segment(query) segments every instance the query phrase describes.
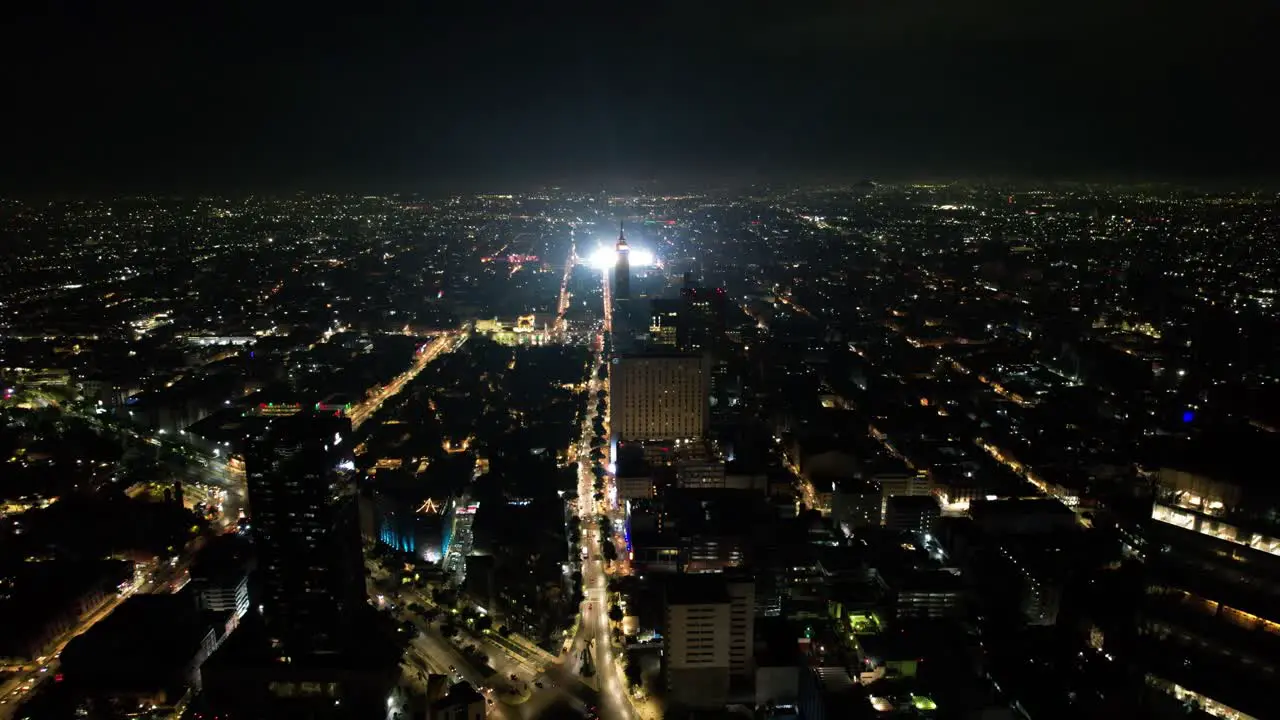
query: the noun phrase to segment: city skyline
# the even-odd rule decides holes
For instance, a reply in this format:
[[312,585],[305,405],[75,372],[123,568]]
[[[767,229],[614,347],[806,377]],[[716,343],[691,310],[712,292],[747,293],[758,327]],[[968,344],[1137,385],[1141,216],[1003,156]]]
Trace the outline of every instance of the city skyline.
[[1269,97],[1280,4],[1251,0],[1195,5],[1137,0],[898,2],[564,4],[482,0],[474,3],[18,6],[0,29],[7,123],[0,148],[0,720],[279,718],[290,720],[935,720],[978,717],[1269,720],[1280,663],[1280,487],[1270,481],[1280,420],[1280,148]]
[[1276,195],[1153,186],[854,183],[841,186],[616,195],[565,190],[439,197],[302,194],[3,201],[0,300],[0,609],[17,630],[0,634],[0,719],[54,720],[107,707],[172,720],[219,715],[395,719],[454,711],[496,720],[679,720],[736,705],[759,706],[756,720],[994,713],[1019,703],[1037,718],[1182,716],[1198,707],[1226,716],[1266,718],[1278,627],[1270,578],[1280,551],[1280,494],[1266,481],[1280,403]]

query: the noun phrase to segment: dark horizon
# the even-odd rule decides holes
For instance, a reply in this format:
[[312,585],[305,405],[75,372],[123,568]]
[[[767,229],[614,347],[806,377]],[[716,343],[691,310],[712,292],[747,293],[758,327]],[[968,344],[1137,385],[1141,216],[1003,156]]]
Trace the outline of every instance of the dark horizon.
[[1190,9],[1127,0],[1074,3],[1064,11],[982,0],[958,6],[849,7],[782,13],[754,3],[728,12],[671,4],[581,14],[506,4],[346,17],[272,7],[256,13],[177,11],[27,14],[12,21],[5,44],[11,109],[0,188],[11,193],[88,193],[330,190],[387,192],[635,184],[618,178],[655,178],[672,185],[957,177],[1060,178],[1248,182],[1274,179],[1278,154],[1264,90],[1268,56],[1265,32],[1277,9],[1249,2]]
[[166,190],[138,187],[79,188],[67,190],[40,189],[25,191],[0,190],[0,201],[87,202],[138,199],[257,198],[277,201],[291,196],[312,197],[329,195],[348,198],[361,196],[429,201],[452,197],[479,197],[489,195],[535,196],[542,193],[586,195],[604,192],[609,197],[678,195],[683,194],[702,195],[800,192],[848,189],[867,183],[886,189],[919,186],[954,186],[958,188],[1024,191],[1085,189],[1112,192],[1143,189],[1155,192],[1223,194],[1235,195],[1280,193],[1280,177],[1253,178],[1203,177],[1174,177],[1152,178],[1133,177],[1089,178],[984,176],[933,176],[905,177],[859,176],[843,177],[824,176],[805,179],[784,180],[711,178],[676,180],[614,178],[598,181],[488,183],[479,181],[469,183],[445,182],[400,185],[339,183],[306,186],[252,187],[246,184],[239,186],[186,186]]

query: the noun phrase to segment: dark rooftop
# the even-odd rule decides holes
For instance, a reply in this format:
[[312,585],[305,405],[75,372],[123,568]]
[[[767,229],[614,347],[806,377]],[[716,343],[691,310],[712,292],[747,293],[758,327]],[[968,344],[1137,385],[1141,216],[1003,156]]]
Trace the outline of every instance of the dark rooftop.
[[688,575],[675,578],[668,585],[666,589],[666,605],[688,605],[728,603],[729,599],[727,591],[725,577],[718,575]]
[[211,633],[216,637],[223,634],[229,613],[213,613],[199,610],[187,592],[168,595],[135,595],[123,603],[104,619],[70,642],[62,652],[62,665],[68,677],[78,682],[111,683],[118,689],[154,687],[180,682],[180,673],[199,653],[201,646]]

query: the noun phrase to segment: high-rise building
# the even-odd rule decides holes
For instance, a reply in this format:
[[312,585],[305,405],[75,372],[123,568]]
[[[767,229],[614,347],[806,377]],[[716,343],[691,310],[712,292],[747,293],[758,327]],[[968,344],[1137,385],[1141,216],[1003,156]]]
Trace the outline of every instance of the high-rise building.
[[726,322],[726,297],[723,288],[712,289],[687,287],[681,290],[681,298],[659,298],[650,301],[649,336],[652,343],[688,353],[714,353],[725,334]]
[[[1145,549],[1146,589],[1142,596],[1138,660],[1147,691],[1148,705],[1170,716],[1197,708],[1216,717],[1274,717],[1272,686],[1280,667],[1280,532],[1274,520],[1280,504],[1270,482],[1255,482],[1249,477],[1227,480],[1198,473],[1164,468],[1156,476],[1156,496]],[[1228,471],[1213,470],[1224,478]]]
[[704,356],[672,353],[625,354],[614,358],[610,374],[611,384],[610,423],[614,440],[637,441],[688,439],[702,437],[706,432],[709,413],[709,371]]
[[274,419],[264,433],[252,439],[245,454],[252,527],[259,560],[261,597],[257,600],[272,641],[292,652],[326,651],[341,646],[341,634],[355,608],[366,603],[356,500],[351,476],[350,422],[345,416],[302,414]]
[[390,716],[396,709],[394,689],[401,675],[402,639],[380,632],[381,622],[366,597],[358,508],[351,457],[351,422],[339,414],[302,412],[272,419],[266,429],[249,441],[246,454],[251,526],[258,563],[249,610],[235,632],[200,669],[204,688],[201,700],[209,710],[207,717],[338,718]]
[[688,583],[672,583],[667,590],[664,639],[664,651],[666,683],[670,702],[674,704],[719,706],[724,704],[729,689],[729,645],[730,607],[728,595],[723,586],[712,587],[710,582]]
[[941,514],[941,508],[935,496],[927,495],[894,494],[883,501],[884,512],[883,525],[891,530],[912,533],[921,539],[934,533]]
[[190,584],[198,604],[202,609],[223,612],[233,612],[237,623],[250,609],[249,575],[252,564],[249,555],[249,544],[239,535],[223,535],[205,544],[191,566],[190,573]]
[[721,707],[727,699],[731,677],[746,677],[753,673],[755,583],[748,577],[705,576],[685,576],[668,585],[665,605],[664,670],[671,704],[695,707]]
[[707,288],[685,287],[681,292],[684,309],[684,318],[681,324],[684,328],[684,333],[680,343],[680,350],[687,352],[714,352],[725,335],[726,327],[726,294],[724,288]]
[[616,244],[617,260],[614,271],[614,284],[612,292],[614,300],[628,300],[630,296],[630,273],[629,262],[630,248],[626,241],[624,231],[620,222],[620,229],[618,239]]
[[650,301],[649,341],[654,345],[677,350],[681,349],[680,342],[682,335],[682,311],[684,304],[683,299],[667,298],[656,298]]
[[874,474],[871,479],[881,487],[881,518],[889,518],[888,500],[892,497],[903,496],[913,497],[932,496],[932,482],[928,474],[921,472],[916,473],[908,472],[904,468],[904,472],[883,472]]

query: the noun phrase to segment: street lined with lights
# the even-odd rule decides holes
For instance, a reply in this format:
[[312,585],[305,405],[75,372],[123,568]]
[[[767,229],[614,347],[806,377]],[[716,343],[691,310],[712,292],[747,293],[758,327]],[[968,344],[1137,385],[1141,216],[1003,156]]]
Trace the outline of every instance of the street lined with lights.
[[356,429],[378,411],[386,400],[396,395],[429,364],[443,353],[456,351],[469,337],[468,333],[446,332],[433,340],[418,351],[413,363],[408,369],[374,394],[350,410],[347,414],[351,421],[353,429]]

